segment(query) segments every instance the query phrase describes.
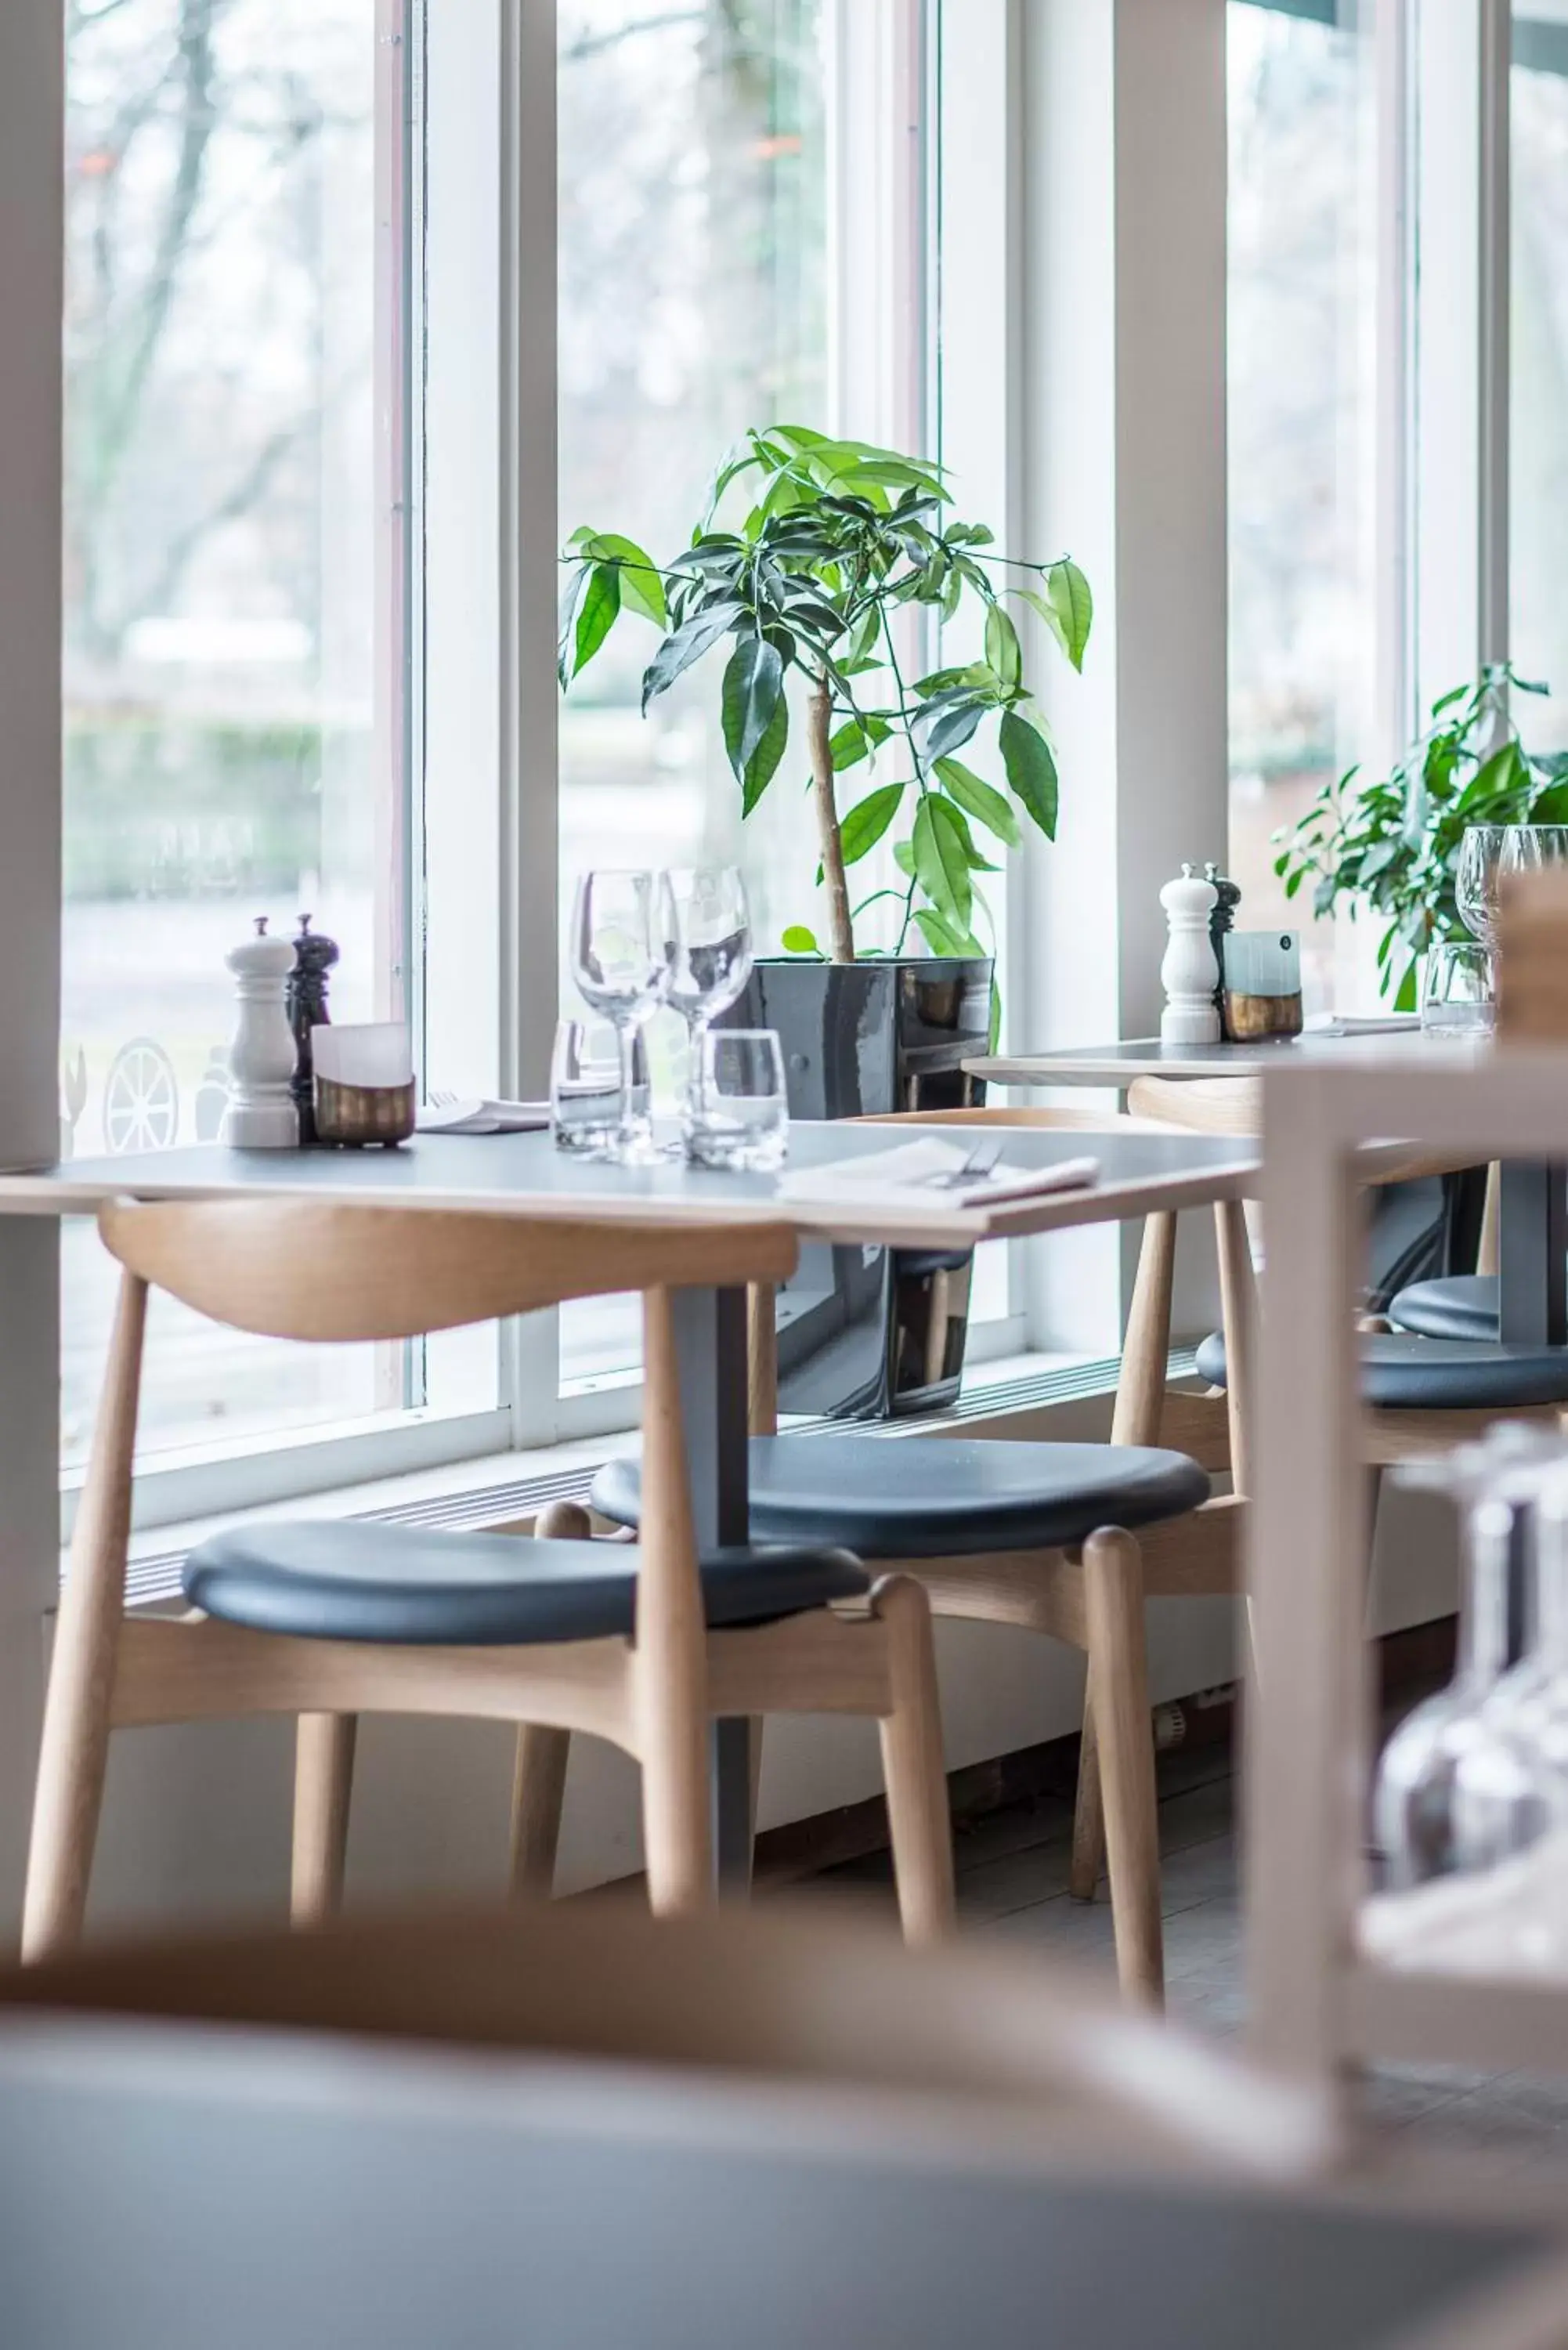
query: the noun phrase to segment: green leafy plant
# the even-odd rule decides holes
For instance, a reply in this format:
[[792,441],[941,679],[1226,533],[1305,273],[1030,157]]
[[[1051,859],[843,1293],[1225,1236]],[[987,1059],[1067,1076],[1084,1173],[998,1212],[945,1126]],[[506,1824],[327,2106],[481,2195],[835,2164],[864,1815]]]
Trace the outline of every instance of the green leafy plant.
[[[662,637],[643,678],[643,710],[703,656],[728,646],[720,699],[725,747],[748,816],[785,764],[791,737],[787,682],[793,670],[805,684],[805,731],[832,961],[856,959],[855,920],[880,898],[902,899],[898,951],[913,923],[938,954],[983,954],[975,922],[986,916],[978,876],[1000,869],[976,841],[977,829],[1003,850],[1018,846],[1025,821],[1054,837],[1060,780],[1044,715],[1028,687],[1011,599],[1034,610],[1075,669],[1081,669],[1093,616],[1089,584],[1074,562],[1013,563],[990,553],[991,530],[952,518],[940,467],[871,445],[783,425],[752,431],[717,472],[707,510],[686,549],[664,566],[623,535],[579,529],[569,541],[559,666],[563,689],[595,658],[623,611],[650,621]],[[905,608],[927,608],[950,621],[967,595],[984,604],[983,659],[907,681],[895,619]],[[909,826],[892,850],[905,884],[852,903],[847,872],[901,821]],[[984,778],[959,755],[993,721],[1004,788]],[[891,761],[897,772],[841,808],[837,794],[864,768],[867,780]],[[822,953],[812,930],[796,923],[783,933],[788,951]]]
[[1360,783],[1358,767],[1323,787],[1296,827],[1278,834],[1275,869],[1291,899],[1311,881],[1313,914],[1322,916],[1345,901],[1387,918],[1377,951],[1383,993],[1393,992],[1396,1010],[1415,1009],[1422,961],[1430,944],[1469,936],[1455,901],[1455,879],[1465,829],[1473,825],[1568,823],[1568,754],[1533,754],[1525,750],[1509,708],[1510,691],[1544,695],[1548,688],[1519,679],[1508,664],[1486,666],[1477,682],[1445,693],[1431,708],[1431,724],[1383,781]]

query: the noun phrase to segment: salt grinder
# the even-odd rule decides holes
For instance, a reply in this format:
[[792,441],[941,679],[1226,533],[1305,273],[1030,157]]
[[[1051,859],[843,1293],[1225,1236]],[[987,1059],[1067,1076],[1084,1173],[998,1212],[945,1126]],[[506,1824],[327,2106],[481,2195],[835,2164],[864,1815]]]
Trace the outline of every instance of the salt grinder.
[[267,919],[255,919],[254,935],[231,951],[224,961],[235,978],[239,1017],[230,1057],[232,1087],[220,1134],[222,1143],[241,1149],[294,1149],[299,1144],[299,1120],[291,1089],[296,1054],[285,1003],[286,981],[296,960],[294,941],[267,936]]
[[1179,878],[1166,884],[1159,896],[1168,916],[1169,937],[1159,975],[1168,998],[1161,1023],[1161,1041],[1174,1045],[1199,1045],[1219,1042],[1221,1034],[1220,1016],[1215,999],[1218,973],[1210,925],[1216,900],[1215,888],[1186,864]]
[[336,941],[310,931],[311,915],[301,913],[299,932],[294,941],[295,963],[286,981],[286,1005],[296,1052],[292,1093],[298,1117],[299,1140],[302,1146],[312,1146],[317,1140],[314,1111],[312,1029],[329,1023],[327,973],[338,962],[340,950]]

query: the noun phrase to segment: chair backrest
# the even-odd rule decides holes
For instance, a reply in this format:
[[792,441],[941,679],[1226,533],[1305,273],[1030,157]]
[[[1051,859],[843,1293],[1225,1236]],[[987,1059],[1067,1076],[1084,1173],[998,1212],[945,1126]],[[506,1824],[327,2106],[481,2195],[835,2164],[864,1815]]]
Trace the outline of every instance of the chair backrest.
[[1111,1111],[1063,1107],[1027,1107],[1009,1104],[947,1109],[932,1109],[867,1114],[854,1122],[859,1123],[975,1126],[1041,1130],[1114,1132],[1120,1134],[1137,1122]]
[[1075,2153],[1096,2139],[1142,2156],[1186,2153],[1281,2176],[1313,2168],[1331,2152],[1319,2106],[1159,2020],[1127,2007],[1088,1977],[975,1941],[917,1950],[901,1948],[886,1925],[797,1902],[658,1921],[629,1899],[457,1916],[338,1921],[322,1930],[202,1937],[86,1952],[0,1973],[0,2012],[16,2005],[327,2030],[734,2074],[802,2086],[977,2100],[1000,2124],[1006,2116],[1070,2118]]
[[1262,1097],[1256,1080],[1247,1077],[1180,1080],[1147,1076],[1135,1079],[1128,1091],[1128,1109],[1138,1118],[1198,1133],[1255,1137],[1262,1131]]
[[1498,1034],[1501,1042],[1548,1044],[1568,1040],[1568,873],[1558,868],[1505,876],[1501,893],[1498,965]]
[[394,1206],[345,1206],[302,1200],[111,1202],[99,1215],[104,1243],[130,1273],[222,1324],[272,1337],[327,1343],[402,1338],[529,1312],[573,1298],[680,1286],[729,1286],[788,1277],[796,1262],[797,1243],[788,1225],[751,1222],[687,1223],[491,1215]]

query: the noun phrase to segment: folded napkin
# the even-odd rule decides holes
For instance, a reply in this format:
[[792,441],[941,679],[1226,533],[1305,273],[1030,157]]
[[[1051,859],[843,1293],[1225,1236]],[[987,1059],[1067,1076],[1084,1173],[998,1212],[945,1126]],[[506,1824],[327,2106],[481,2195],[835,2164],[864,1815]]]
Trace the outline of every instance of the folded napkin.
[[467,1135],[487,1135],[542,1130],[550,1125],[549,1103],[468,1098],[438,1106],[427,1105],[419,1109],[416,1124],[418,1132]]
[[986,1169],[971,1170],[968,1164],[975,1146],[930,1137],[868,1155],[786,1173],[779,1181],[780,1197],[807,1201],[832,1201],[906,1205],[968,1207],[1093,1186],[1099,1178],[1099,1161],[1085,1156],[1034,1169],[1000,1161]]
[[1315,1015],[1305,1023],[1305,1034],[1333,1037],[1347,1037],[1385,1033],[1397,1033],[1418,1030],[1421,1024],[1418,1015],[1386,1014],[1365,1016],[1327,1014]]

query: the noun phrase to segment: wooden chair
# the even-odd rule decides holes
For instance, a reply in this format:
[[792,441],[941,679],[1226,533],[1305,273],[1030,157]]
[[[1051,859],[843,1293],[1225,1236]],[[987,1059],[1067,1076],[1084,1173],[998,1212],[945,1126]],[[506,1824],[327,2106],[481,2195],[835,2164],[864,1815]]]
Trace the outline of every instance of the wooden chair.
[[[880,1727],[902,1917],[911,1938],[940,1934],[952,1918],[951,1857],[927,1598],[911,1577],[870,1578],[846,1552],[820,1544],[695,1556],[677,1379],[670,1290],[785,1277],[795,1263],[794,1235],[784,1225],[675,1227],[265,1201],[110,1205],[99,1218],[102,1238],[123,1269],[110,1359],[54,1645],[28,1867],[23,1951],[36,1960],[73,1943],[81,1930],[111,1730],[145,1724],[277,1711],[299,1716],[293,1883],[296,1921],[328,1913],[341,1896],[356,1716],[367,1711],[485,1717],[604,1736],[641,1762],[648,1883],[654,1908],[677,1912],[711,1894],[707,1731],[710,1716],[836,1711],[876,1716]],[[151,1285],[234,1327],[311,1343],[396,1339],[631,1288],[644,1292],[646,1523],[636,1550],[357,1523],[254,1522],[202,1544],[185,1563],[184,1587],[194,1611],[176,1619],[126,1615],[124,1584],[144,1317]]]
[[[1140,1268],[1109,1447],[943,1439],[939,1445],[843,1433],[777,1437],[772,1284],[753,1283],[750,1300],[753,1526],[758,1539],[793,1540],[803,1523],[855,1530],[867,1555],[924,1585],[935,1615],[1012,1625],[1062,1639],[1086,1653],[1089,1693],[1085,1767],[1097,1791],[1103,1771],[1118,1975],[1128,1996],[1158,2002],[1164,1990],[1158,1823],[1143,1603],[1146,1596],[1233,1589],[1236,1575],[1230,1503],[1210,1500],[1207,1475],[1184,1454],[1143,1445],[1132,1430],[1166,1384],[1169,1265],[1161,1259]],[[1009,1108],[900,1114],[877,1123],[946,1123],[1085,1132],[1126,1129],[1126,1122],[1086,1112]],[[599,1473],[592,1498],[601,1515],[624,1527],[637,1523],[642,1504],[634,1463],[615,1461]]]

